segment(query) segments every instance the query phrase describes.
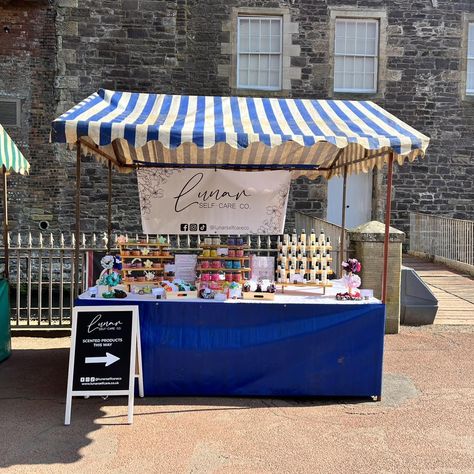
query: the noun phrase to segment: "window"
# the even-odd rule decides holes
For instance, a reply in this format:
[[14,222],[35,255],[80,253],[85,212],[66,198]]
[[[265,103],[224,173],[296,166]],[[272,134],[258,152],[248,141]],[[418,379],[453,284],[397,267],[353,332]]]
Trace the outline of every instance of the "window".
[[334,76],[334,92],[342,92],[373,93],[377,92],[377,76],[378,62],[379,24],[377,20],[354,19],[337,19],[335,25],[335,53]]
[[282,17],[264,17],[238,16],[237,45],[237,87],[248,89],[281,90],[282,66]]
[[468,23],[467,54],[467,67],[466,90],[466,94],[470,95],[474,95],[474,23]]
[[20,100],[10,98],[0,97],[0,123],[5,126],[16,127],[20,127]]

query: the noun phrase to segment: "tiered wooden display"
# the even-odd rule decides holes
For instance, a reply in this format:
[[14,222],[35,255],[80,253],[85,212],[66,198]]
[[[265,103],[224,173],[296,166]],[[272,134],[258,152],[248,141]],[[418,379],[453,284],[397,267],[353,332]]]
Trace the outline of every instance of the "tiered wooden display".
[[[295,275],[301,275],[300,267],[303,262],[303,257],[306,257],[306,265],[304,269],[304,276],[306,283],[298,282],[296,280],[291,281],[290,271],[292,259],[291,255],[292,238],[288,238],[287,251],[283,256],[287,259],[283,269],[281,255],[286,242],[279,240],[278,247],[278,267],[276,271],[276,280],[281,287],[283,293],[285,287],[290,286],[299,285],[318,287],[322,288],[324,294],[327,287],[333,287],[332,283],[326,278],[333,273],[330,264],[333,260],[330,254],[332,247],[324,238],[324,244],[317,236],[314,242],[311,241],[309,236],[305,237],[304,248],[304,255],[301,251],[302,247],[301,235],[297,235],[296,252],[297,250],[297,268],[295,268]],[[316,265],[321,264],[321,257],[326,253],[326,268],[319,268],[311,270],[314,255],[316,256],[319,250],[319,256],[316,260]],[[313,271],[317,279],[311,280],[311,274]]]
[[[140,286],[159,286],[161,281],[165,279],[171,281],[174,277],[168,277],[164,278],[164,267],[165,263],[172,263],[174,256],[169,253],[169,245],[158,243],[141,243],[130,242],[123,244],[119,244],[121,260],[122,260],[122,284],[127,285],[130,292],[131,285]],[[136,274],[143,273],[148,271],[155,273],[155,280],[129,280],[126,276]],[[140,259],[143,266],[136,268],[124,268],[124,264],[127,265],[131,264],[134,259]],[[144,261],[149,260],[154,262],[153,267],[144,267]],[[144,249],[148,250],[148,253],[142,254]]]
[[[250,274],[251,268],[248,266],[250,261],[249,255],[230,257],[226,255],[224,256],[205,256],[201,254],[198,257],[198,265],[196,269],[199,273],[199,283],[212,283],[208,282],[202,281],[201,277],[203,273],[208,273],[212,274],[217,272],[230,273],[238,273],[242,274],[242,278],[239,284],[242,284],[246,278]],[[207,249],[208,251],[221,249],[236,250],[244,250],[248,249],[248,245],[243,244],[241,245],[228,245],[224,243],[219,244],[201,244],[200,247],[203,251]],[[217,261],[221,262],[220,268],[210,268],[212,267],[205,268],[201,267],[201,261]],[[241,268],[225,268],[224,261],[241,261]],[[226,282],[221,280],[218,282],[213,282],[221,285]]]

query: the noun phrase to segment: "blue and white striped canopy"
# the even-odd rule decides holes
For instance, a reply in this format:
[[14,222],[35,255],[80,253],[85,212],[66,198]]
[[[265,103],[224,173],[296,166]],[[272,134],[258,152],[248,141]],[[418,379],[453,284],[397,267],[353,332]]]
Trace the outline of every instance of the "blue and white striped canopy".
[[7,172],[14,171],[21,174],[24,174],[29,172],[30,165],[17,146],[0,123],[0,168],[4,166]]
[[328,177],[341,174],[343,168],[347,166],[349,174],[367,171],[375,166],[382,166],[392,151],[399,163],[424,155],[430,139],[372,102],[366,101],[195,96],[119,92],[100,89],[57,119],[52,123],[52,141],[73,144],[80,139],[97,158],[111,157],[119,169],[134,164],[169,164],[250,167],[254,168],[260,165],[285,167],[302,170],[297,174],[322,175]]

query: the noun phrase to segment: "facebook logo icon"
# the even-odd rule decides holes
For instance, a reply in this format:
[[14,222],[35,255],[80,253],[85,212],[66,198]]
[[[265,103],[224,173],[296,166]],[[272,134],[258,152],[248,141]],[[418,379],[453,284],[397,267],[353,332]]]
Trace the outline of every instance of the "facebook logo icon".
[[182,224],[181,223],[180,228],[182,232],[187,232],[189,229],[188,224]]

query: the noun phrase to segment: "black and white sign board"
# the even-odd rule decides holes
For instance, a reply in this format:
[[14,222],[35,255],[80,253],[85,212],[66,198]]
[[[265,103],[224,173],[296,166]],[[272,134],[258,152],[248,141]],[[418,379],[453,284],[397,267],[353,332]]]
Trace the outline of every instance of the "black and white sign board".
[[138,306],[86,306],[73,308],[73,314],[65,418],[65,425],[69,425],[71,420],[72,396],[99,396],[128,395],[128,423],[133,423],[133,412],[135,381],[138,377],[139,396],[143,397],[143,381]]

